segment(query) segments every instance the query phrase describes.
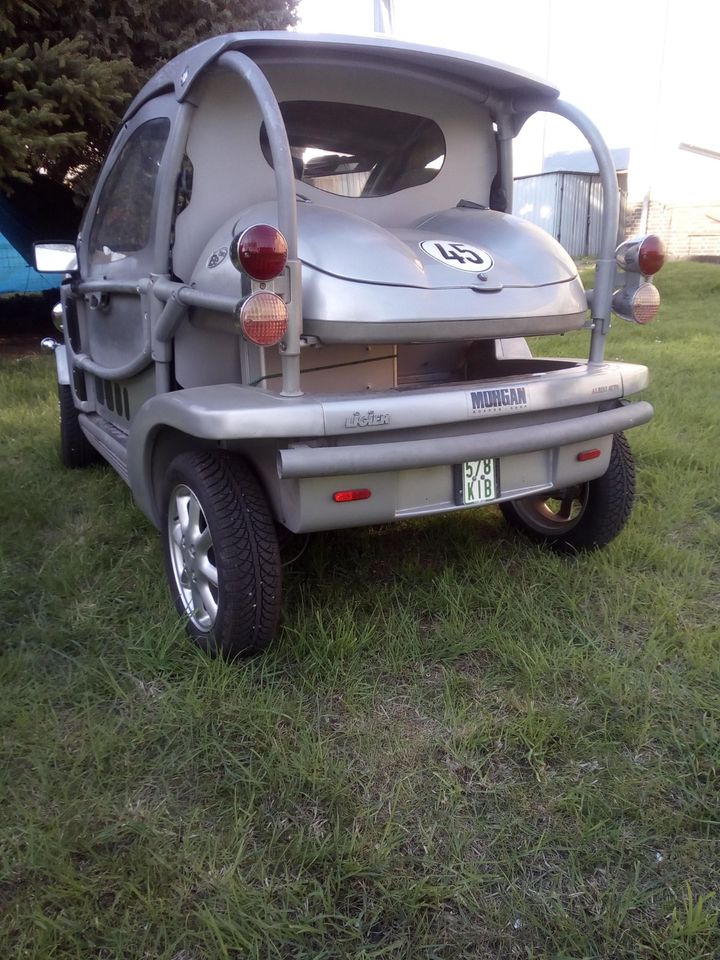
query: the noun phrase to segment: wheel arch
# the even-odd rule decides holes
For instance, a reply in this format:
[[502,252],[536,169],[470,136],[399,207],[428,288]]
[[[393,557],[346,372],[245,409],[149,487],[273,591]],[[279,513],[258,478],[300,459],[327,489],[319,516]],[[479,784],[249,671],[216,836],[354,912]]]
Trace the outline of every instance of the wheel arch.
[[135,485],[134,478],[131,476],[131,485],[136,501],[157,528],[161,529],[164,522],[164,509],[162,501],[162,494],[168,469],[173,460],[181,453],[219,448],[219,443],[190,435],[174,427],[168,425],[158,424],[147,436],[143,460],[143,481],[138,489]]
[[162,529],[165,521],[165,508],[163,497],[166,476],[171,463],[179,454],[187,452],[225,449],[250,464],[275,511],[277,507],[275,493],[267,475],[268,458],[248,440],[239,439],[230,441],[217,438],[198,436],[188,432],[172,422],[155,421],[150,424],[132,423],[128,445],[128,480],[135,502],[157,529]]
[[279,506],[279,493],[275,457],[278,444],[283,438],[322,435],[324,430],[324,412],[321,404],[306,402],[299,406],[272,395],[266,395],[257,389],[232,384],[190,388],[153,396],[143,404],[130,425],[127,450],[128,482],[137,505],[157,528],[164,522],[159,501],[164,470],[178,453],[194,449],[227,449],[248,461],[259,478],[276,513]]

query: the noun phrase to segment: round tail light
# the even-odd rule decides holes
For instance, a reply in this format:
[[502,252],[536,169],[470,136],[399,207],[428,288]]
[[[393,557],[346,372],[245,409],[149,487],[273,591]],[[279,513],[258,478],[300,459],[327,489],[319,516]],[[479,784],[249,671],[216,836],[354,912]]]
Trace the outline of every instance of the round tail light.
[[631,302],[632,315],[635,322],[639,324],[646,324],[650,322],[654,319],[658,312],[660,304],[660,295],[656,287],[651,283],[645,283],[640,286],[633,295]]
[[651,276],[658,272],[664,264],[666,255],[664,243],[658,236],[652,235],[648,235],[643,239],[638,251],[638,263],[641,273],[645,276]]
[[236,269],[241,270],[257,281],[267,281],[278,277],[283,271],[287,262],[288,250],[286,241],[282,233],[273,226],[260,224],[248,228],[239,235],[233,238],[230,249],[231,260]]
[[240,310],[239,320],[243,335],[251,342],[263,347],[277,344],[284,336],[287,330],[288,318],[287,306],[278,295],[268,292],[258,292],[244,301]]

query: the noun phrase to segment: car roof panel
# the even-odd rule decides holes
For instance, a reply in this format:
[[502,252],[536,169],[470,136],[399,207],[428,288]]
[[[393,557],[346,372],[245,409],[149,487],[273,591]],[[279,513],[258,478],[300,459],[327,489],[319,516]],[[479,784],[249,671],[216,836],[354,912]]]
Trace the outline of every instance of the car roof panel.
[[559,94],[558,90],[545,82],[515,68],[470,54],[404,42],[386,37],[355,37],[325,34],[309,34],[286,31],[266,31],[226,34],[201,42],[168,62],[151,78],[131,103],[124,118],[125,122],[146,102],[161,93],[173,90],[179,100],[185,99],[197,78],[222,54],[228,51],[237,50],[260,62],[301,63],[322,63],[338,59],[349,68],[352,60],[357,64],[376,64],[389,71],[421,71],[427,77],[450,80],[467,86],[469,92],[475,87],[492,92],[507,100],[530,97],[556,99]]

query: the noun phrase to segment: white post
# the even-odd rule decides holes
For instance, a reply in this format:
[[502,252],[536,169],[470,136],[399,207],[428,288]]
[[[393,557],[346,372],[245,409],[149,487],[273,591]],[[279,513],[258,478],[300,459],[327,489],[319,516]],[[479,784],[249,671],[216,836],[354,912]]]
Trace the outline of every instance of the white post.
[[392,34],[393,30],[393,0],[374,0],[374,31],[377,33],[383,33]]

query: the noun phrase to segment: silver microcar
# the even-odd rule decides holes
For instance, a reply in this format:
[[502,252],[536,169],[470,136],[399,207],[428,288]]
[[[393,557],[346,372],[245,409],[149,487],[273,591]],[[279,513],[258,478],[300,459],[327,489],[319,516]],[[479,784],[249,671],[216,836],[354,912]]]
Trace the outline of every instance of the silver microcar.
[[[592,123],[544,82],[485,59],[391,40],[271,32],[230,34],[205,41],[165,65],[133,100],[111,145],[75,245],[37,244],[38,267],[65,272],[57,318],[64,343],[53,342],[60,392],[62,458],[75,468],[102,457],[126,480],[138,505],[162,533],[166,570],[175,603],[197,644],[228,657],[265,647],[276,631],[282,594],[278,531],[307,532],[367,525],[498,504],[510,524],[552,548],[578,550],[602,546],[616,536],[630,515],[634,492],[634,463],[623,431],[652,418],[648,402],[628,400],[649,382],[645,366],[603,360],[611,311],[640,323],[653,319],[660,301],[651,277],[663,264],[663,248],[655,236],[618,243],[618,187],[609,151]],[[584,291],[575,263],[550,235],[512,214],[512,141],[536,110],[563,115],[583,132],[596,158],[603,190],[601,247],[593,291]],[[533,336],[590,329],[587,359],[536,359],[528,346]]]

